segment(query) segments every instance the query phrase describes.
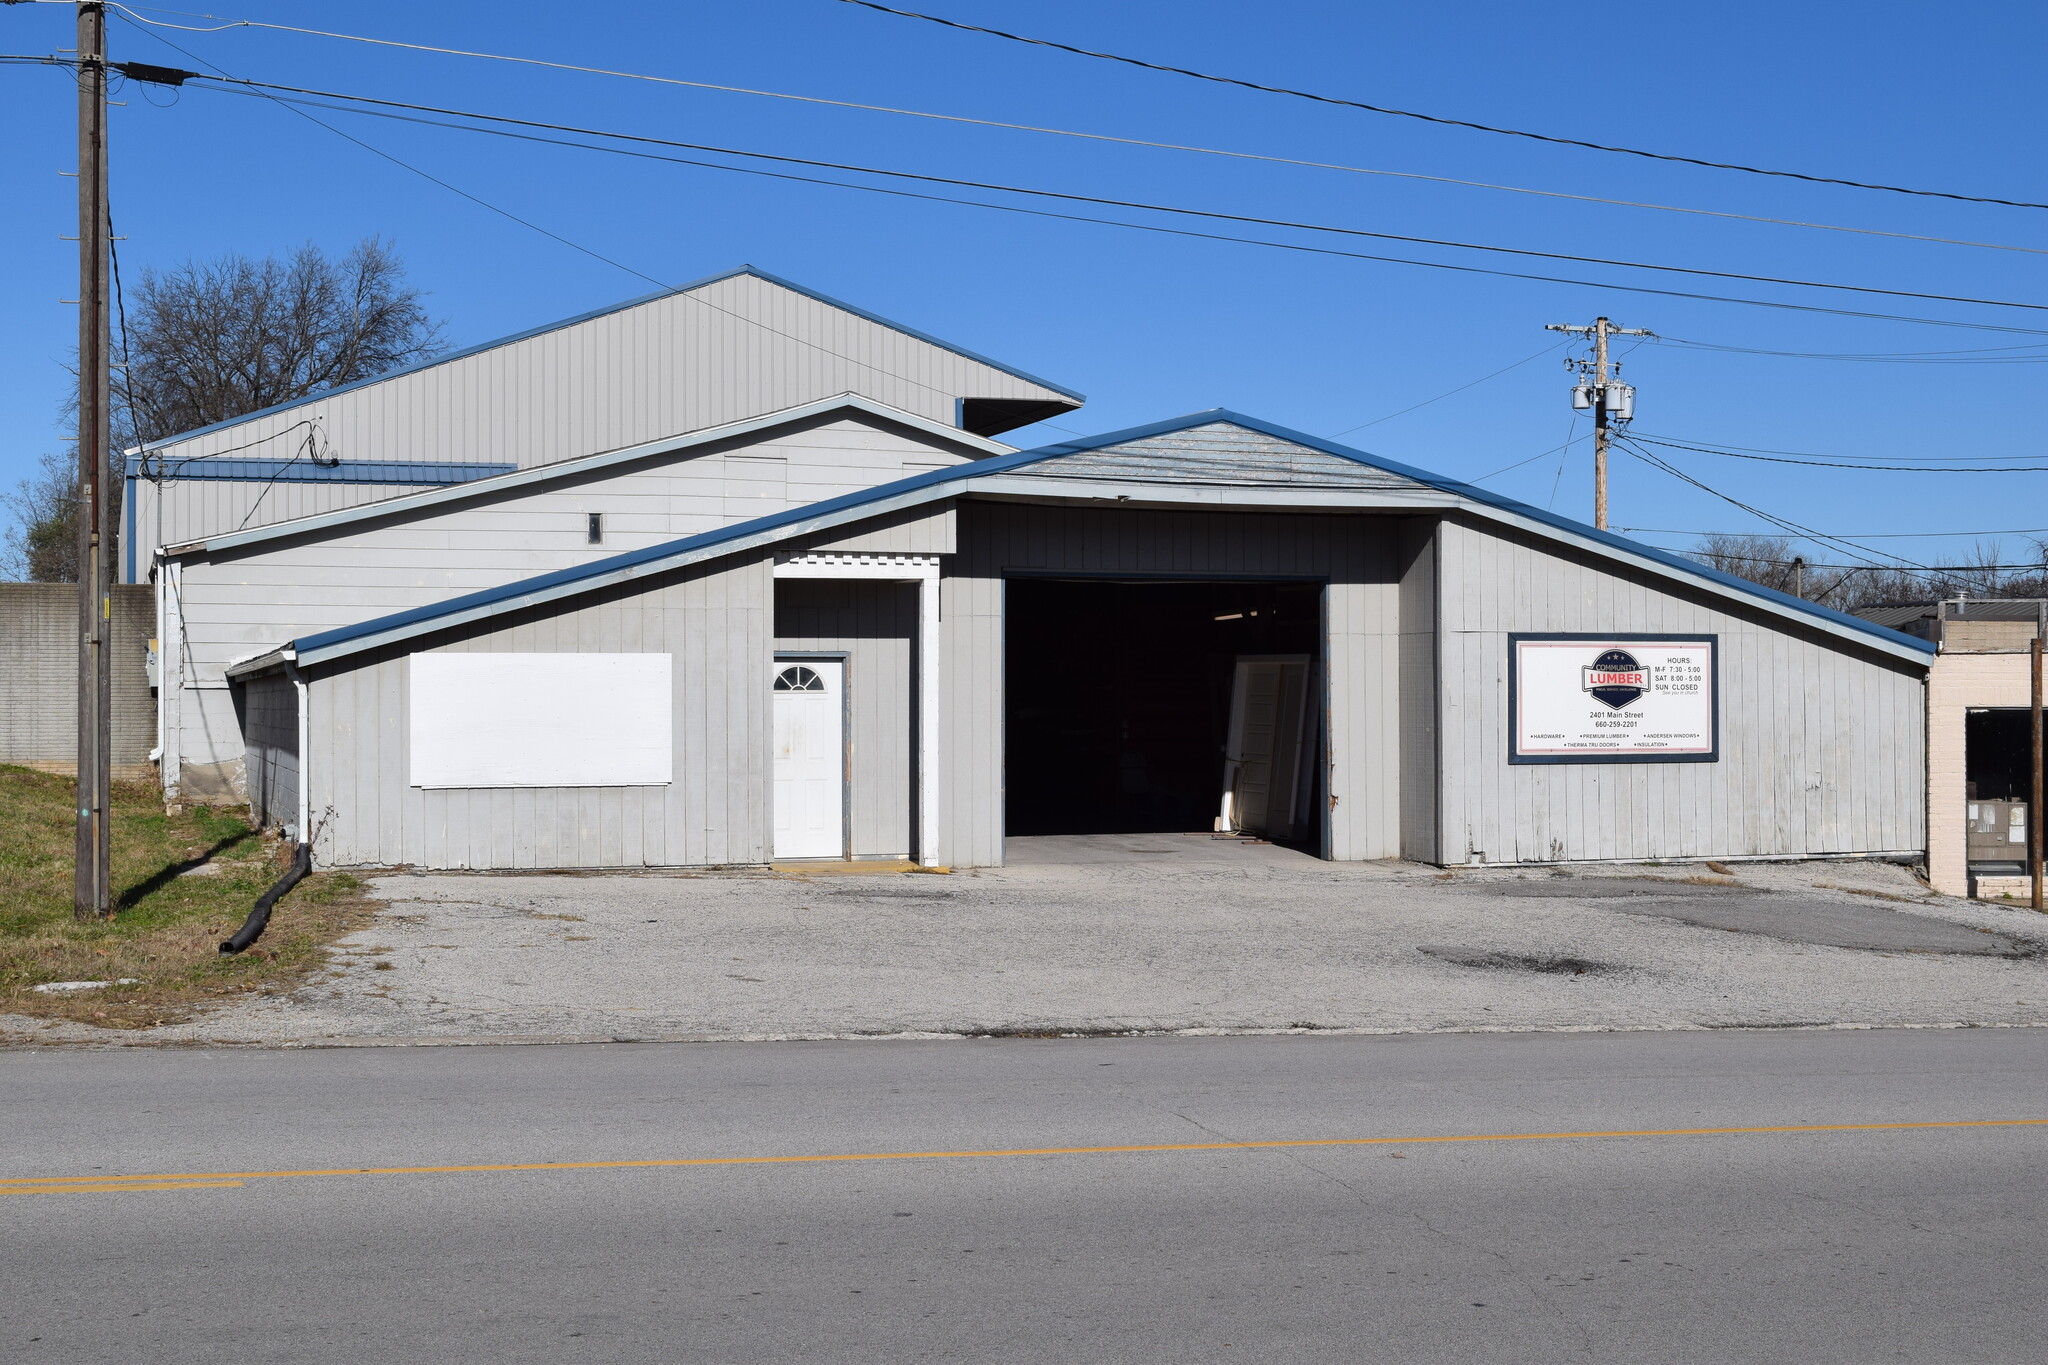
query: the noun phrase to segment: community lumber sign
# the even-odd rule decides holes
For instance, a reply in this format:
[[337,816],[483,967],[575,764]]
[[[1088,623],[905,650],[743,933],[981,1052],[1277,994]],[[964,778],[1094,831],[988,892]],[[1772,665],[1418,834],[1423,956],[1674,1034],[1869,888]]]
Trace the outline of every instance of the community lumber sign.
[[1718,760],[1717,636],[1510,634],[1509,639],[1510,763],[1638,762],[1709,762]]

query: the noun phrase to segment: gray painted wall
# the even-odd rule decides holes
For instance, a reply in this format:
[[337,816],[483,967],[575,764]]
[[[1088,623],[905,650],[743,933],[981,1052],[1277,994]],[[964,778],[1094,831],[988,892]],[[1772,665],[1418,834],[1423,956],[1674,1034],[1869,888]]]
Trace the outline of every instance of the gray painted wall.
[[[411,514],[185,560],[173,577],[175,599],[165,635],[176,643],[178,696],[166,724],[178,751],[165,779],[189,795],[232,794],[243,749],[223,680],[225,666],[307,633],[344,626],[871,487],[926,468],[962,463],[977,452],[865,414],[822,418],[569,481],[494,493],[486,489],[442,510]],[[950,548],[951,520],[943,512],[852,527],[821,539],[819,548],[858,550],[882,544],[936,553]],[[585,539],[589,512],[605,516],[605,543],[593,547]]]
[[[383,656],[311,672],[310,788],[315,819],[327,818],[315,851],[322,866],[409,865],[431,868],[523,868],[757,864],[769,858],[768,730],[773,588],[769,561],[756,558],[689,569],[606,594],[582,598],[565,611],[538,610],[417,641]],[[410,786],[407,744],[409,655],[414,652],[667,652],[675,655],[674,783],[661,787],[426,789]]]
[[[965,867],[1002,861],[1005,578],[1020,573],[1206,578],[1291,577],[1325,581],[1328,853],[1339,860],[1410,856],[1450,863],[1909,852],[1923,848],[1923,666],[1716,593],[1463,513],[1196,510],[1083,499],[1095,479],[1172,484],[1173,462],[1121,457],[1114,473],[1039,468],[1033,490],[1073,488],[1072,500],[978,496],[843,528],[830,539],[874,553],[951,551],[940,583],[940,860]],[[909,818],[911,765],[889,746],[914,734],[910,605],[772,580],[769,553],[751,552],[315,671],[313,806],[337,811],[321,861],[488,867],[687,865],[761,862],[770,854],[769,663],[776,648],[844,649],[858,657],[854,678],[899,685],[859,687],[882,710],[856,722],[856,743],[886,757],[857,796],[880,841],[892,809]],[[420,792],[405,779],[405,655],[412,649],[670,651],[677,657],[676,784],[666,789]],[[1506,638],[1511,631],[1717,634],[1721,643],[1722,756],[1718,763],[1513,766],[1506,761]],[[1271,472],[1294,457],[1206,428],[1199,448]],[[1322,470],[1303,463],[1294,473],[1318,488]]]
[[1436,518],[1418,517],[1405,522],[1400,544],[1399,655],[1401,709],[1400,766],[1401,857],[1427,862],[1438,862],[1439,779],[1441,774],[1438,693],[1438,627],[1437,558],[1439,543]]
[[328,482],[303,482],[209,479],[172,479],[161,482],[140,478],[129,481],[134,508],[133,525],[133,555],[124,543],[119,572],[124,581],[142,582],[148,579],[155,550],[161,545],[177,545],[208,536],[324,513],[413,492],[425,485]]
[[[1913,851],[1924,849],[1924,668],[1745,612],[1703,592],[1693,596],[1537,542],[1451,518],[1440,529],[1442,786],[1440,860],[1446,863],[1665,858]],[[1717,633],[1720,637],[1722,756],[1718,763],[1511,765],[1507,762],[1506,637],[1510,631]]]
[[[0,583],[0,761],[71,772],[76,765],[79,610],[76,584]],[[111,651],[113,729],[111,762],[139,777],[155,744],[155,700],[146,672],[146,650],[155,633],[151,591],[148,587],[114,586]]]
[[282,674],[268,674],[251,680],[241,688],[242,725],[247,744],[247,788],[251,814],[258,827],[296,825],[299,817],[299,772],[298,697],[292,681]]
[[916,761],[916,710],[915,643],[918,627],[918,590],[915,584],[874,581],[797,580],[781,580],[775,584],[774,650],[781,652],[830,652],[847,654],[846,682],[849,717],[850,804],[852,851],[857,858],[904,858],[913,853]]
[[343,459],[506,462],[528,467],[632,446],[853,392],[952,426],[958,400],[967,396],[1052,401],[1074,406],[1074,400],[992,366],[752,275],[738,275],[261,416],[158,448],[167,459],[200,457],[282,436],[308,416],[317,420],[330,452]]
[[[915,589],[879,583],[843,585],[772,579],[772,555],[749,553],[471,627],[446,631],[377,653],[311,669],[309,786],[314,823],[327,818],[315,855],[321,865],[489,868],[688,866],[763,863],[772,853],[770,665],[777,647],[845,650],[855,656],[855,723],[856,763],[855,835],[860,852],[895,857],[911,839],[913,748]],[[410,786],[406,746],[408,657],[437,650],[515,652],[670,652],[675,657],[674,782],[668,787],[430,790]],[[951,504],[931,508],[928,524],[881,518],[847,527],[844,535],[876,553],[920,553],[952,533]]]

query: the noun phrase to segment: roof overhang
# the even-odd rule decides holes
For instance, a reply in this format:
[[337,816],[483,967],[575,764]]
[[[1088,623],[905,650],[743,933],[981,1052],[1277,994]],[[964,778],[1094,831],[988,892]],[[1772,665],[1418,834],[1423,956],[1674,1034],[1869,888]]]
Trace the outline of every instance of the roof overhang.
[[224,675],[230,679],[241,680],[286,668],[297,661],[297,654],[288,644],[232,661],[224,667]]
[[[1464,514],[1698,591],[1924,668],[1933,651],[1926,642],[1715,571],[1688,559],[1423,471],[1222,409],[1075,442],[1062,443],[925,474],[798,509],[289,642],[302,666],[323,662],[449,628],[733,555],[744,554],[855,523],[955,498],[978,497],[1111,505],[1198,506],[1218,510]],[[1066,455],[1212,423],[1235,424],[1401,476],[1416,487],[1329,488],[1067,479],[1029,470],[1031,466]]]
[[256,545],[350,527],[366,521],[431,514],[453,504],[576,478],[666,455],[674,455],[843,412],[855,412],[916,431],[936,441],[987,457],[1014,453],[1014,448],[850,392],[740,421],[615,450],[377,500],[336,510],[164,547],[160,553],[167,558],[219,554]]

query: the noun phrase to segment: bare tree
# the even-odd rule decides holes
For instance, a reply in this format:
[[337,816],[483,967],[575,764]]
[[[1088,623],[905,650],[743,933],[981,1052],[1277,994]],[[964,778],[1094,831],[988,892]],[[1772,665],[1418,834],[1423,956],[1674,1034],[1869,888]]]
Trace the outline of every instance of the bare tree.
[[1692,557],[1711,568],[1787,593],[1795,592],[1796,571],[1791,561],[1796,557],[1790,539],[1779,536],[1712,534],[1703,538],[1691,552]]
[[308,243],[286,260],[232,256],[184,264],[166,273],[144,272],[128,303],[126,328],[116,348],[126,363],[114,386],[122,425],[135,440],[156,440],[364,379],[436,353],[440,329],[422,307],[422,292],[405,284],[405,268],[388,242],[370,237],[336,261]]
[[77,578],[77,538],[74,525],[77,503],[77,472],[74,458],[48,453],[41,458],[37,474],[19,484],[17,491],[0,497],[15,516],[15,524],[8,527],[0,547],[0,574],[10,579],[49,582],[75,582]]
[[[309,243],[285,259],[228,255],[207,261],[189,261],[167,272],[146,271],[128,294],[115,341],[114,432],[116,450],[168,437],[367,378],[439,352],[441,326],[425,312],[422,292],[406,284],[405,269],[389,242],[370,237],[336,260]],[[75,457],[45,456],[39,473],[3,499],[16,516],[0,547],[0,565],[10,574],[43,581],[76,581],[73,519],[77,503]]]

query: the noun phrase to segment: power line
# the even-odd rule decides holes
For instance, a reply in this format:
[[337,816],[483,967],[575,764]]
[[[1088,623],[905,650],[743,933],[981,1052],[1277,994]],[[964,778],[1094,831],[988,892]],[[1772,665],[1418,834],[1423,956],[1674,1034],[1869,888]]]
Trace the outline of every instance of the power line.
[[[1816,353],[1733,346],[1661,336],[1655,339],[1660,344],[1725,353],[1849,362],[1919,364],[2029,364],[2048,363],[2048,354],[2041,353],[2039,344],[2001,348],[1980,348],[1950,352]],[[2026,355],[1996,354],[2019,351],[2034,352]]]
[[1027,187],[762,152],[516,117],[250,79],[193,74],[195,78],[263,90],[519,127],[630,142],[941,185],[1260,226],[1559,261],[1700,276],[1708,278],[1850,292],[1888,297],[2048,312],[2048,304],[1931,293],[1651,263],[1384,232]]
[[2030,209],[2048,209],[2048,204],[1881,184],[1662,153],[1490,125],[1467,120],[1383,106],[1224,76],[1066,44],[897,8],[867,0],[839,0],[867,9],[1074,54],[1236,87],[1443,125],[1567,146],[1669,162],[1883,192]]
[[1588,438],[1591,432],[1586,435],[1572,437],[1561,445],[1546,450],[1484,475],[1463,481],[1472,484],[1481,483],[1550,455],[1566,451],[1573,445]]
[[111,5],[140,23],[195,32],[220,32],[240,27],[265,29],[439,55],[449,55],[723,93],[737,94],[982,127],[1364,175],[1404,179],[1590,203],[1975,248],[2048,255],[2048,249],[1974,241],[1611,198],[1208,147],[990,119],[670,77],[543,59],[424,44],[268,22],[164,10],[155,11],[221,21],[214,28],[200,29],[147,18],[129,5]]
[[[654,155],[623,149],[517,133],[504,129],[480,127],[379,111],[401,109],[572,133],[582,136],[601,137],[653,145],[668,146],[762,160],[1004,192],[1183,215],[1294,228],[1305,230],[1467,249],[1618,266],[1798,286],[2046,311],[2048,305],[1896,291],[1866,286],[1832,284],[1663,265],[1609,260],[1572,255],[1390,234],[1230,214],[1012,186],[772,154],[602,130],[417,104],[224,76],[207,77],[197,73],[185,73],[199,79],[224,82],[231,87],[248,87],[225,92],[254,94],[291,106],[301,105],[390,118],[477,133],[519,138],[536,142],[733,172],[761,175],[767,177],[956,204],[1071,221],[1087,222],[1136,230],[1309,253],[1540,282],[1609,289],[1660,296],[1729,303],[1838,316],[2018,334],[2048,336],[2047,330],[1841,309],[1624,284],[1557,277],[1322,248],[1293,243],[1168,228],[1160,225],[1124,222],[1081,215],[1055,213],[947,196],[919,194],[820,178],[782,174],[689,159]],[[647,279],[653,278],[600,255],[461,190],[354,138],[348,139],[487,208],[577,249]],[[321,97],[315,100],[293,99],[264,94],[273,89]],[[320,100],[340,100],[379,108],[354,108],[347,104],[325,104]],[[314,122],[348,138],[317,118]],[[186,50],[159,38],[182,53]],[[46,59],[55,64],[63,64],[59,59]]]
[[[1745,447],[1725,442],[1709,442],[1699,438],[1694,438],[1698,446],[1712,453],[1727,452],[1798,457],[1829,461],[1840,457],[1812,452],[1766,448]],[[1996,460],[2039,457],[2018,455],[2010,456],[1874,456],[1869,458],[1893,462],[1915,460],[1942,462],[1989,458]],[[1643,439],[1644,433],[1637,432],[1638,437]],[[1651,437],[1658,440],[1675,438]]]
[[1543,349],[1509,365],[1406,408],[1332,434],[1331,439],[1369,428],[1418,410],[1516,369],[1544,356],[1552,354],[1570,343],[1566,341]]
[[[1809,569],[1842,570],[1849,572],[1897,572],[1891,566],[1847,565],[1800,559],[1783,559],[1736,555],[1708,549],[1697,549],[1688,553],[1691,557],[1710,563],[1717,561],[1757,564],[1788,568],[1799,565]],[[1931,565],[1916,571],[1934,574],[1953,574],[1999,572],[2042,571],[2046,566],[2042,560],[2012,564],[1984,563],[1957,565]]]
[[1803,466],[1891,472],[1935,473],[1939,474],[2048,472],[2048,466],[1950,466],[1860,463],[1817,458],[1795,458],[1790,456],[1755,453],[1673,441],[1637,433],[1634,439],[1662,447],[1754,461]]
[[[1901,538],[1905,539],[1966,537],[1989,538],[2014,535],[2048,535],[2048,527],[1989,531],[1958,531],[1903,533],[1840,533],[1840,538],[1856,540],[1888,538]],[[1745,535],[1749,532],[1709,531],[1663,528],[1621,527],[1615,529],[1632,534],[1652,534],[1694,536],[1700,537]]]
[[[686,299],[702,307],[873,372],[886,375],[917,388],[950,397],[951,391],[836,351],[816,341],[786,332],[759,320],[722,307],[571,240],[465,190],[341,130],[295,107],[298,103],[255,91],[251,93],[280,105],[373,154],[475,204],[583,254],[653,284],[678,298]],[[148,35],[195,61],[211,67],[220,75],[206,79],[236,80],[213,63],[152,32]]]
[[1867,564],[1878,565],[1872,554],[1884,554],[1908,568],[1925,568],[1901,557],[1882,551],[1873,551],[1765,511],[1726,494],[1681,470],[1650,451],[1643,449],[1632,436],[1624,436],[1617,444],[1639,459],[1668,474],[1787,532],[1834,548]]

